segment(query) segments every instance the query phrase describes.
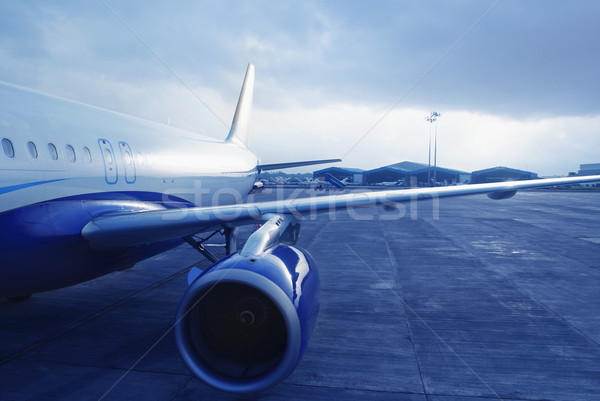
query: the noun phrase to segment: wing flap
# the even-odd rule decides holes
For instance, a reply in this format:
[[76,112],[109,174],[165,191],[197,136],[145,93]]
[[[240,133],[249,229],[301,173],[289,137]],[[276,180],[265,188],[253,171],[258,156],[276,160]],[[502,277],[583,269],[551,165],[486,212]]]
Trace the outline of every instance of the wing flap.
[[92,248],[103,251],[111,251],[136,246],[144,245],[187,236],[203,231],[208,231],[219,228],[225,223],[232,225],[243,225],[261,218],[261,212],[252,204],[245,205],[227,206],[204,208],[183,208],[123,214],[114,214],[99,216],[91,220],[82,230],[81,235],[88,240]]

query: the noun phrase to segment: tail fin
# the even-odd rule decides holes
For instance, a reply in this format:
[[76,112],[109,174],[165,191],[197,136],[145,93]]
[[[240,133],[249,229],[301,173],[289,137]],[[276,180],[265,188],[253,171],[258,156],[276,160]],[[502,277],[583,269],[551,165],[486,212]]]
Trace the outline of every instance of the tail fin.
[[248,137],[250,114],[252,108],[252,104],[254,83],[254,65],[248,64],[244,81],[230,130],[225,142],[234,142],[244,146],[246,146],[248,141]]

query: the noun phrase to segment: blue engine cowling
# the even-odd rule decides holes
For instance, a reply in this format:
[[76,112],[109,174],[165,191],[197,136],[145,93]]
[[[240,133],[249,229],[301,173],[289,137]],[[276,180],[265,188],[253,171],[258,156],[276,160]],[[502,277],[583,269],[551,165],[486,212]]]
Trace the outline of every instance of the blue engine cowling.
[[284,380],[294,369],[299,362],[306,348],[318,314],[319,304],[320,280],[312,257],[305,251],[292,246],[278,245],[256,258],[236,253],[216,263],[194,280],[183,297],[178,309],[175,331],[176,340],[180,354],[187,365],[196,376],[210,385],[224,391],[244,393],[261,391]]
[[516,193],[518,191],[514,190],[509,190],[507,191],[499,191],[487,193],[487,196],[491,199],[496,200],[500,200],[512,198]]

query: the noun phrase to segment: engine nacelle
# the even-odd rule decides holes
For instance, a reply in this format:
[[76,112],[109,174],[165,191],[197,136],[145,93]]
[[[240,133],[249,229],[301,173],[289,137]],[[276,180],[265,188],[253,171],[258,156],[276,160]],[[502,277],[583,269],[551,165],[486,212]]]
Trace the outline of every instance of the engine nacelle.
[[487,196],[491,199],[496,200],[500,200],[512,198],[516,193],[518,191],[514,190],[509,190],[507,191],[499,191],[487,193]]
[[194,280],[183,297],[178,310],[175,331],[177,344],[182,358],[193,373],[199,378],[214,387],[225,391],[243,393],[260,391],[284,380],[294,369],[300,360],[306,348],[318,314],[320,282],[314,262],[307,252],[292,246],[278,245],[268,250],[259,257],[236,253],[218,262]]

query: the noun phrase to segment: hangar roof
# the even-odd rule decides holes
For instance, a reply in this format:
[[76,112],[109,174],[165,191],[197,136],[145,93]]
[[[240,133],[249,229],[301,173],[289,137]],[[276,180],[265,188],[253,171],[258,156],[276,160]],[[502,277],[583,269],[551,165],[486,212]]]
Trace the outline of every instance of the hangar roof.
[[473,175],[479,175],[489,173],[506,172],[516,174],[529,175],[533,175],[537,176],[537,174],[529,171],[527,171],[516,169],[511,168],[503,166],[497,166],[491,168],[475,171],[472,172]]
[[[428,165],[426,164],[419,163],[407,161],[403,161],[401,162],[382,167],[383,168],[387,167],[391,168],[405,171],[409,172],[422,169],[424,168],[427,169]],[[369,170],[372,171],[374,170]]]
[[[365,174],[382,171],[396,172],[406,174],[417,174],[422,172],[426,172],[430,169],[433,170],[434,166],[429,167],[427,164],[418,163],[407,161],[401,162],[378,168],[371,170],[366,171]],[[452,169],[445,168],[437,166],[436,168],[438,172],[442,172],[453,175],[470,174],[464,171]]]
[[313,174],[318,174],[331,171],[336,171],[351,174],[359,174],[365,172],[365,170],[354,168],[333,167],[323,169],[314,171]]

